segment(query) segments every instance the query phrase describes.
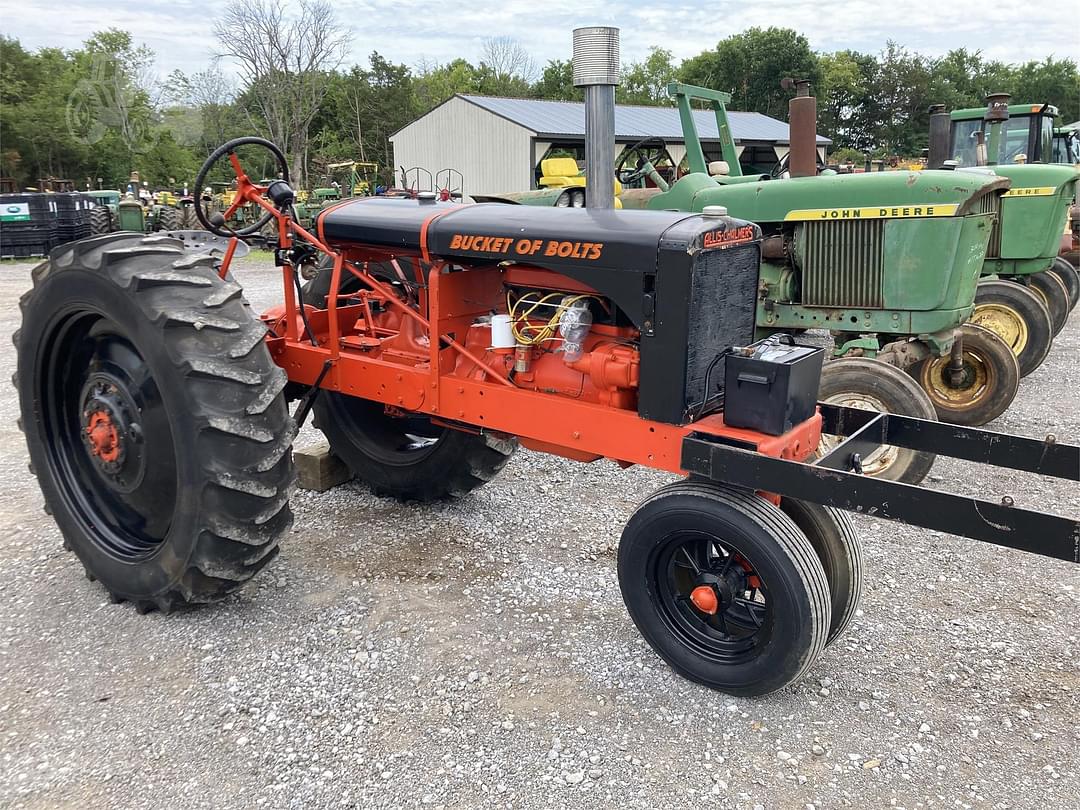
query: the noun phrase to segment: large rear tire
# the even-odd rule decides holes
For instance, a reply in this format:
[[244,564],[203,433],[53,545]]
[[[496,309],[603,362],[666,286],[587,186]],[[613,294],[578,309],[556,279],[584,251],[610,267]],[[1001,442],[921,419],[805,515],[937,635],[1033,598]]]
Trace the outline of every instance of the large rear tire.
[[[827,361],[823,367],[818,399],[828,403],[937,421],[937,414],[928,396],[913,379],[899,369],[884,362],[867,358],[851,357]],[[930,473],[936,454],[892,446],[884,446],[862,461],[865,474],[884,479],[918,484]],[[841,441],[843,437],[823,436],[821,452],[826,452]]]
[[979,283],[977,290],[974,311],[969,322],[995,333],[1005,342],[1017,357],[1021,377],[1028,375],[1042,364],[1049,352],[1054,334],[1053,325],[1049,311],[1038,295],[1023,285],[1006,280],[990,279]]
[[182,229],[181,222],[181,215],[179,209],[169,206],[162,206],[158,209],[157,218],[155,224],[155,231],[173,231]]
[[758,696],[777,691],[802,677],[824,648],[831,624],[831,597],[825,571],[810,541],[784,512],[761,496],[709,483],[685,480],[661,488],[641,504],[624,527],[618,551],[618,577],[623,598],[632,620],[655,652],[677,672],[692,681],[735,695]]
[[314,404],[314,423],[325,435],[333,453],[343,461],[355,477],[367,483],[377,494],[407,501],[430,501],[463,496],[493,479],[506,464],[517,446],[513,438],[487,433],[480,435],[433,424],[426,416],[397,417],[387,414],[384,404],[323,390]]
[[91,234],[96,236],[110,233],[113,230],[112,225],[112,214],[110,209],[105,205],[96,205],[90,209],[89,216]]
[[22,299],[23,326],[16,334],[21,423],[46,506],[91,579],[100,580],[115,601],[130,600],[142,611],[217,600],[238,589],[277,554],[279,540],[293,521],[288,501],[295,478],[290,449],[295,430],[281,393],[287,379],[272,361],[264,341],[265,328],[253,315],[236,282],[219,278],[214,257],[186,253],[180,240],[115,233],[58,247],[33,273],[33,287]]
[[995,333],[968,322],[961,327],[963,346],[961,380],[953,382],[949,370],[950,356],[928,357],[912,366],[908,371],[929,395],[941,421],[959,425],[976,427],[986,424],[1004,413],[1012,402],[1018,389],[1020,374],[1016,357],[1006,343]]

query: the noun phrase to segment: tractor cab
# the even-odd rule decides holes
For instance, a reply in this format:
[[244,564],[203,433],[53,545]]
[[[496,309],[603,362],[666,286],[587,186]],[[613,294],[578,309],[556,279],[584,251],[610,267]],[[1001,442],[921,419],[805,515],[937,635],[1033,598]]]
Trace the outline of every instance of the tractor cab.
[[1053,132],[1053,145],[1051,162],[1056,163],[1076,165],[1080,163],[1080,122],[1076,122],[1066,127],[1056,127]]
[[[949,157],[961,167],[991,164],[1074,162],[1056,160],[1054,156],[1055,146],[1054,142],[1055,122],[1059,115],[1058,108],[1049,104],[1008,104],[1008,94],[991,95],[994,118],[988,118],[988,107],[955,110],[950,113]],[[979,144],[986,147],[986,158],[980,162]]]

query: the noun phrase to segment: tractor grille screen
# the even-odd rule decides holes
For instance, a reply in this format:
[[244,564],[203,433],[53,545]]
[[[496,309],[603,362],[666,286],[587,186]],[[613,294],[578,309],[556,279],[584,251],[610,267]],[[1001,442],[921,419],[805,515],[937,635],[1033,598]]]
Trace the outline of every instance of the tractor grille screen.
[[812,306],[851,308],[881,308],[883,304],[882,282],[884,262],[883,253],[885,219],[869,220],[844,220],[815,222],[803,226],[796,238],[796,250],[802,273],[802,296],[804,304]]
[[986,254],[988,258],[1000,258],[1001,240],[1001,196],[997,193],[989,193],[976,200],[972,208],[972,214],[994,213],[995,217]]
[[[759,243],[754,243],[723,250],[703,251],[697,254],[693,270],[687,335],[688,343],[686,384],[684,402],[689,409],[705,400],[705,378],[709,366],[718,354],[733,346],[742,346],[753,342],[754,336],[759,258]],[[709,398],[723,388],[723,364],[717,364],[711,376]]]

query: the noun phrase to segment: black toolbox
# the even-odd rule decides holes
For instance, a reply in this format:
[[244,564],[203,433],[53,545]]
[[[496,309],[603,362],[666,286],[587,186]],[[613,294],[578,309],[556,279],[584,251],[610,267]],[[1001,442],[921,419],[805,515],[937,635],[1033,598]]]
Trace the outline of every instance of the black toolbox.
[[778,334],[744,347],[736,347],[725,357],[724,423],[729,426],[754,430],[771,435],[780,435],[814,415],[818,397],[824,348],[795,344],[790,335]]

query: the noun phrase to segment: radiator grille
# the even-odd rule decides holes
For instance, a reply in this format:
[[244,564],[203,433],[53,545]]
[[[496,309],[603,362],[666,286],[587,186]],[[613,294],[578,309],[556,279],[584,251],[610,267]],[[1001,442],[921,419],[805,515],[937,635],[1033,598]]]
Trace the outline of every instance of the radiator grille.
[[802,300],[805,305],[850,308],[879,308],[883,306],[882,292],[884,219],[812,222],[801,227],[801,233],[796,236],[798,257],[802,272]]
[[976,200],[972,208],[972,214],[994,213],[995,217],[986,254],[987,258],[1000,258],[1001,236],[1001,196],[997,193],[988,193]]
[[[688,409],[694,407],[705,399],[705,379],[709,364],[729,347],[746,345],[754,341],[756,302],[760,252],[758,242],[722,250],[703,251],[697,254],[693,270],[687,335],[688,341],[686,384],[684,403]],[[710,399],[722,389],[724,373],[722,363],[718,363],[710,378]]]

